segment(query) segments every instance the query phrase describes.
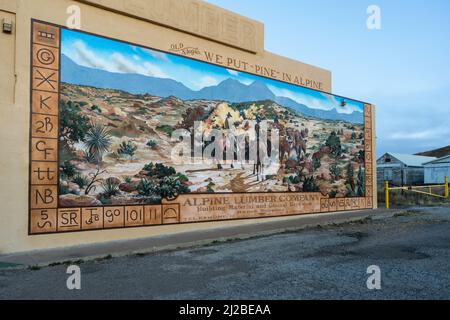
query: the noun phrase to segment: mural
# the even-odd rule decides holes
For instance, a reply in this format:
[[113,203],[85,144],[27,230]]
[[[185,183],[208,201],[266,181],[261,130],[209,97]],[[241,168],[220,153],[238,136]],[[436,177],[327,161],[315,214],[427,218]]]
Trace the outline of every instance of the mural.
[[[371,150],[371,118],[370,105],[267,78],[229,69],[184,57],[80,32],[35,22],[34,38],[38,37],[38,44],[34,44],[33,55],[60,69],[52,77],[46,72],[52,68],[39,68],[42,64],[35,58],[32,112],[39,101],[41,109],[47,105],[49,119],[59,122],[52,133],[57,140],[46,141],[46,147],[52,143],[58,154],[50,160],[32,140],[32,161],[52,161],[52,169],[58,180],[52,187],[53,201],[46,208],[55,208],[69,223],[65,230],[59,229],[57,224],[46,232],[82,230],[84,220],[86,228],[104,228],[108,216],[112,227],[144,225],[146,216],[156,224],[212,220],[270,215],[277,210],[274,206],[270,211],[267,202],[291,203],[289,211],[282,205],[279,214],[328,211],[333,208],[322,210],[321,199],[356,200],[355,208],[370,206],[364,199],[368,195],[366,142],[368,136]],[[217,138],[207,139],[213,129],[223,133],[222,149],[214,149],[213,157],[227,152],[226,136],[231,129],[237,136],[246,135],[243,145],[237,143],[232,146],[248,156],[251,144],[257,140],[262,124],[267,124],[268,130],[279,134],[275,165],[238,160],[235,152],[231,161],[220,160],[211,162],[186,161],[182,163],[174,161],[172,152],[179,141],[171,138],[173,133],[182,129],[194,135],[198,122],[202,127],[201,151],[205,151]],[[258,195],[262,193],[276,196],[270,200],[264,200],[264,207],[254,208],[242,215],[237,208],[228,207],[234,214],[222,216],[224,207],[219,207],[232,198],[236,205],[235,195]],[[192,199],[202,199],[204,205],[213,205],[212,199],[222,199],[216,208],[203,210],[214,214],[204,215]],[[47,91],[58,95],[57,107],[49,102],[56,97],[36,96]],[[59,38],[58,49],[45,46],[53,37]],[[37,206],[38,211],[30,211],[38,220],[43,218],[42,207]],[[31,190],[32,202],[42,196],[42,191]],[[190,216],[181,219],[183,205]],[[173,210],[173,215],[163,213],[165,207]],[[287,193],[296,194],[299,198],[285,198]],[[83,215],[87,208],[92,208],[87,219]],[[312,203],[301,210],[307,200]],[[38,85],[48,87],[43,91]],[[36,138],[48,138],[38,134]],[[197,209],[188,211],[189,206]]]

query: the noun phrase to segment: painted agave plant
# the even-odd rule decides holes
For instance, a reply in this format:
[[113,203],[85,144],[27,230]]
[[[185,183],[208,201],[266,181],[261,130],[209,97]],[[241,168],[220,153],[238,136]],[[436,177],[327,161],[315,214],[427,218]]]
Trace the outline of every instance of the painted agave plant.
[[108,128],[100,124],[96,123],[92,123],[90,128],[87,132],[85,137],[84,142],[87,148],[87,152],[95,159],[95,163],[99,164],[102,162],[103,156],[109,149],[112,143],[112,138],[110,132]]

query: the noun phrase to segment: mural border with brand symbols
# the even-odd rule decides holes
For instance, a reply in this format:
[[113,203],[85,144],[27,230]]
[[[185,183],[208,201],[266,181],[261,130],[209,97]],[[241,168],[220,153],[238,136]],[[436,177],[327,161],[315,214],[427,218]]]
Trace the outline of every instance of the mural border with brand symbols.
[[[181,195],[171,201],[164,199],[161,205],[104,206],[95,207],[63,208],[58,207],[58,183],[59,179],[58,158],[58,142],[60,78],[61,32],[62,26],[32,19],[31,27],[30,114],[30,146],[29,183],[29,235],[141,227],[174,224],[260,218],[367,209],[374,208],[373,197],[373,116],[374,112],[372,104],[364,104],[365,154],[366,197],[348,198],[329,198],[319,193],[236,193],[192,194]],[[239,205],[249,204],[253,205],[243,208]]]

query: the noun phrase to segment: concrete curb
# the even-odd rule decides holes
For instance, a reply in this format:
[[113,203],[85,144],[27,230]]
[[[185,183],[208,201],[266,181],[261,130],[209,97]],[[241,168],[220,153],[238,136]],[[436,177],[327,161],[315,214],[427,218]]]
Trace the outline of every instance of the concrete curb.
[[29,267],[43,267],[56,264],[74,264],[78,261],[89,261],[138,254],[145,254],[214,244],[224,242],[235,241],[267,236],[288,232],[294,232],[308,228],[361,221],[368,218],[375,219],[383,219],[391,217],[406,210],[379,210],[367,210],[298,216],[287,219],[267,222],[260,222],[248,225],[218,228],[160,236],[80,246],[26,252],[4,255],[0,255],[0,270],[23,269]]

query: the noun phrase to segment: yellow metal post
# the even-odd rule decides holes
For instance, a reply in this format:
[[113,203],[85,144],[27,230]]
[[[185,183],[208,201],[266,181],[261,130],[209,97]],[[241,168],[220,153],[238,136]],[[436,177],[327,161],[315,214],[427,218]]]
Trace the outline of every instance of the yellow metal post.
[[390,205],[389,207],[389,182],[387,181],[385,181],[385,197],[386,209],[389,209]]
[[448,176],[445,176],[445,198],[449,198],[449,181]]

